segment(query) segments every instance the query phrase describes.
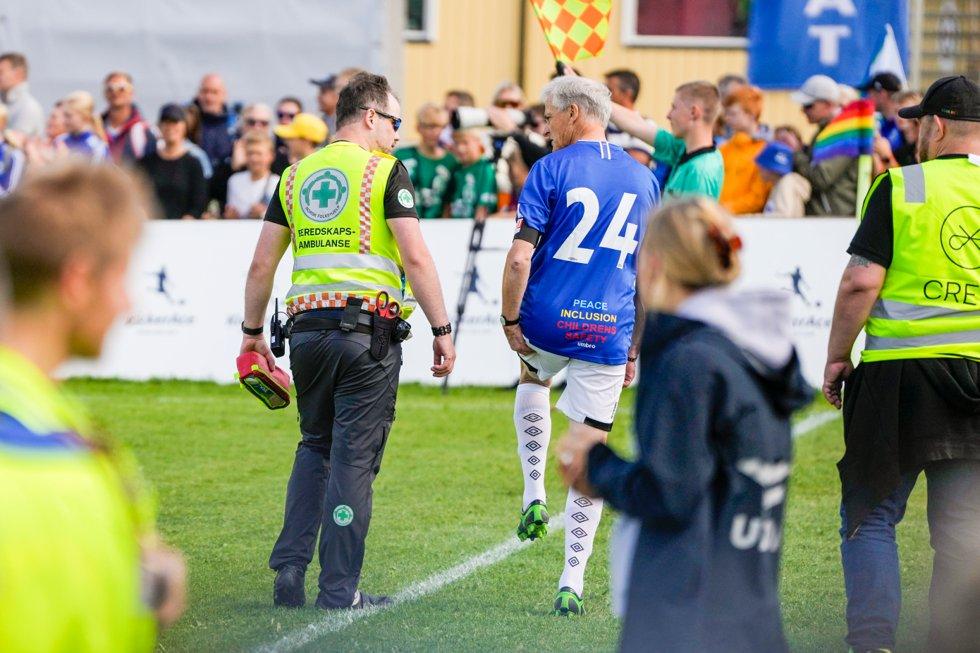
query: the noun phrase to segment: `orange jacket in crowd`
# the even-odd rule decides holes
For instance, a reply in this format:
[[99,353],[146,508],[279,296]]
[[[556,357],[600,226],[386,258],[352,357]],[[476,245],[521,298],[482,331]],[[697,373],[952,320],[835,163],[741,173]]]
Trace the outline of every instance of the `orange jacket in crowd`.
[[724,180],[719,201],[721,205],[735,214],[745,214],[762,213],[772,186],[761,178],[755,159],[766,144],[766,140],[754,138],[743,132],[736,132],[732,138],[718,148],[724,160]]

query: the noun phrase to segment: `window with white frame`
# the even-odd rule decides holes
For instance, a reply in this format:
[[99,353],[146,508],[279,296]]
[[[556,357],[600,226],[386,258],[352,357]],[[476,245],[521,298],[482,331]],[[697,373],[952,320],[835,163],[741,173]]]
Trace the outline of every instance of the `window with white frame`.
[[437,14],[437,0],[405,0],[405,20],[404,37],[406,41],[423,42],[430,42],[435,40],[436,36]]
[[749,13],[754,0],[622,0],[622,40],[625,45],[636,46],[744,48],[747,44],[746,37]]

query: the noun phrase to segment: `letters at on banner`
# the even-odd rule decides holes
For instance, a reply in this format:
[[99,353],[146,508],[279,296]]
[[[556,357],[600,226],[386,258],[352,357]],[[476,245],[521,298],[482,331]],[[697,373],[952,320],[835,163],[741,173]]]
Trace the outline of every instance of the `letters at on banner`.
[[871,76],[869,72],[879,53],[898,51],[900,58],[893,66],[902,70],[889,70],[903,78],[908,63],[908,0],[753,0],[749,23],[749,77],[751,82],[763,88],[782,89],[799,87],[812,74],[825,74],[842,83],[857,87]]

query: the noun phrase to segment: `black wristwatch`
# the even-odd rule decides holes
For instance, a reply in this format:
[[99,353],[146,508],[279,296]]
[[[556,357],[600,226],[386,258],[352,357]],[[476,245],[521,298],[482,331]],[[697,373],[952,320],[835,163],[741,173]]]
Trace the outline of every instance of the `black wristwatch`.
[[513,320],[508,320],[502,313],[500,316],[500,322],[503,327],[512,326],[516,325],[520,323],[520,316]]
[[437,337],[451,334],[452,330],[452,324],[447,324],[442,326],[436,327],[431,327],[431,329],[433,336]]
[[264,327],[260,326],[255,328],[246,327],[243,320],[241,324],[241,329],[244,334],[251,336],[257,336],[262,335],[264,331]]

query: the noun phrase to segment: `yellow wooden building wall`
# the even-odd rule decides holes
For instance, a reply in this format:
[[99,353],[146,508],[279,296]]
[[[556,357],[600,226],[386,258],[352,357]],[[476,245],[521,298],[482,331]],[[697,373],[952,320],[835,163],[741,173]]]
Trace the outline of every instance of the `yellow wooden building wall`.
[[428,101],[442,103],[446,91],[457,88],[473,92],[478,105],[486,106],[490,101],[494,88],[503,80],[514,80],[518,77],[520,42],[520,12],[524,3],[520,0],[437,0],[437,26],[434,42],[406,42],[403,74],[405,82],[402,99],[405,122],[402,138],[407,142],[415,141],[415,113],[420,105]]
[[[457,87],[472,91],[479,105],[488,105],[493,89],[504,80],[521,81],[531,100],[535,101],[554,68],[553,60],[528,0],[437,0],[438,27],[435,39],[430,43],[405,43],[403,109],[406,120],[403,138],[408,143],[415,139],[414,112],[421,103],[431,100],[441,103],[446,90]],[[675,88],[682,83],[698,79],[715,81],[725,73],[746,74],[747,52],[743,49],[638,47],[623,45],[621,38],[621,17],[618,11],[620,3],[614,1],[608,41],[604,52],[599,58],[578,63],[576,67],[586,75],[601,79],[603,72],[616,68],[631,68],[640,75],[642,87],[638,105],[643,113],[666,125],[665,115]],[[794,124],[807,138],[813,130],[806,123],[799,107],[791,102],[786,92],[767,92],[763,121],[773,126],[785,123]],[[523,54],[521,48],[520,27],[522,10],[524,14]]]
[[943,76],[963,74],[975,80],[980,80],[980,0],[957,0],[953,2],[942,0],[924,0],[922,8],[921,90],[925,90],[932,82]]

